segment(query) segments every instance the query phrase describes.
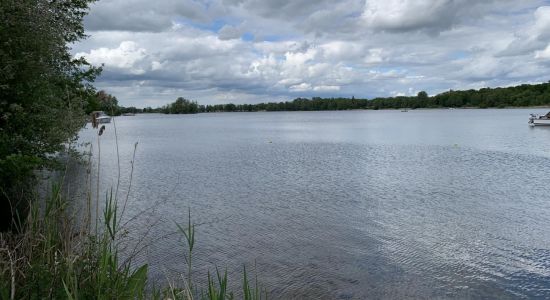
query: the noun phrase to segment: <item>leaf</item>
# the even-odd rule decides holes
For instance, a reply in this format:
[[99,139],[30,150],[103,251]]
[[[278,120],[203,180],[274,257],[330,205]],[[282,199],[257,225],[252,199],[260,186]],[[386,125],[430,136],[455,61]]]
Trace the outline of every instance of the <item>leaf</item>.
[[62,280],[62,281],[64,288],[66,294],[68,299],[70,300],[74,300],[74,298],[68,288],[64,280]]
[[139,268],[135,271],[133,273],[128,279],[127,288],[127,295],[136,296],[136,295],[140,295],[144,292],[147,279],[147,277],[148,265],[146,264]]

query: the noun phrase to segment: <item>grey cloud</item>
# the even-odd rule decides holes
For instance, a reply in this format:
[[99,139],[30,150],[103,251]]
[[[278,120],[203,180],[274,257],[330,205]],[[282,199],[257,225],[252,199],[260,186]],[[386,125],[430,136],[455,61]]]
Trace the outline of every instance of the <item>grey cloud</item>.
[[400,32],[421,31],[432,35],[436,35],[443,31],[449,30],[455,26],[480,18],[492,12],[499,11],[499,6],[506,4],[509,0],[500,1],[490,0],[485,1],[471,0],[367,0],[364,12],[362,17],[364,22],[367,27],[375,30],[394,32]]
[[[221,3],[229,10],[236,12],[246,12],[240,16],[248,19],[248,30],[253,31],[258,28],[267,29],[272,28],[287,29],[287,34],[290,27],[294,33],[298,32],[307,34],[311,33],[317,36],[323,36],[333,33],[345,33],[356,32],[361,29],[358,22],[360,16],[364,6],[364,0],[348,0],[336,1],[323,0],[319,1],[299,0],[294,1],[286,0],[265,1],[257,0],[225,0]],[[263,33],[255,33],[260,36]]]
[[137,31],[149,31],[158,32],[170,27],[172,23],[170,19],[153,11],[148,11],[147,13],[131,14],[120,16],[118,12],[109,9],[99,13],[95,13],[86,18],[84,24],[90,30],[114,30]]
[[505,49],[495,55],[498,56],[519,56],[528,54],[532,53],[536,50],[543,48],[545,45],[545,43],[537,39],[533,39],[520,37],[512,41]]
[[506,48],[497,55],[503,56],[516,56],[533,54],[537,50],[543,50],[550,42],[550,6],[543,6],[536,9],[532,16],[531,25],[527,28],[516,34],[512,42],[510,42]]
[[311,1],[309,0],[273,0],[269,1],[255,0],[224,0],[223,3],[228,6],[237,6],[266,18],[272,18],[296,21],[306,16],[310,15],[321,8],[325,8],[334,5],[334,1],[328,0]]
[[219,30],[218,34],[218,38],[222,39],[223,40],[237,39],[241,37],[244,32],[242,29],[234,26],[229,25],[225,25]]
[[159,1],[137,0],[126,0],[122,1],[114,0],[109,1],[99,1],[92,5],[90,13],[85,19],[85,25],[88,30],[114,30],[137,31],[146,31],[157,32],[169,29],[178,18],[184,18],[195,21],[202,22],[207,22],[210,18],[203,6],[194,1],[188,0],[169,0]]
[[303,21],[298,24],[304,31],[314,33],[318,36],[330,35],[333,33],[339,33],[344,34],[355,33],[358,31],[363,31],[360,22],[360,15],[364,7],[364,1],[342,1],[330,4],[314,11],[306,17]]

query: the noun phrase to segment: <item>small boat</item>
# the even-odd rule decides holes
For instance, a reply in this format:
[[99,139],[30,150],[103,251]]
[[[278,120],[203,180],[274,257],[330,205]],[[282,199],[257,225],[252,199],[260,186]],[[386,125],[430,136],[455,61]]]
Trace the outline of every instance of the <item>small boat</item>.
[[408,112],[408,109],[402,109],[401,112]]
[[542,115],[534,114],[530,114],[530,115],[528,123],[531,126],[542,126],[540,125],[550,126],[550,112],[546,113],[548,114]]
[[123,113],[122,116],[135,116],[135,113]]
[[92,124],[94,128],[96,128],[98,123],[99,124],[106,123],[110,123],[111,121],[111,117],[106,114],[102,111],[95,111],[91,113],[92,120]]

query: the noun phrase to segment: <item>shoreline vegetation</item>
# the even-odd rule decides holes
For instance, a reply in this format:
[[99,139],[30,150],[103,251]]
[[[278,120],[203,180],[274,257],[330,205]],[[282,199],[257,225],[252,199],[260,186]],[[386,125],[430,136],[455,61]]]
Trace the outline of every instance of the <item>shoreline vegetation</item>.
[[[59,183],[52,183],[50,191],[42,197],[37,196],[29,204],[26,216],[21,216],[16,223],[17,230],[12,232],[0,232],[0,299],[127,299],[218,300],[231,299],[260,300],[269,298],[267,291],[260,286],[257,276],[251,278],[244,264],[240,281],[241,291],[231,291],[227,269],[220,271],[216,265],[209,268],[206,280],[197,280],[194,275],[194,246],[196,242],[196,224],[192,221],[190,209],[185,224],[175,223],[176,234],[181,236],[186,272],[181,274],[178,280],[167,278],[164,285],[148,281],[148,264],[134,265],[134,259],[144,247],[139,240],[137,245],[131,244],[134,250],[129,253],[124,252],[128,247],[126,222],[136,217],[123,218],[130,192],[137,142],[132,160],[132,171],[127,192],[119,198],[112,188],[103,197],[98,194],[94,195],[91,176],[97,176],[96,181],[99,182],[99,163],[93,171],[90,161],[86,164],[88,177],[85,182],[87,189],[86,205],[80,208],[78,199],[66,198],[64,189],[68,189],[62,177]],[[100,136],[104,129],[98,129],[97,145],[100,146]],[[93,156],[90,151],[88,160]],[[116,183],[118,188],[120,177]]]
[[110,111],[108,107],[115,107],[116,114],[129,113],[154,113],[177,114],[187,114],[217,112],[249,112],[272,111],[314,111],[337,110],[364,110],[397,109],[463,108],[511,108],[550,107],[550,80],[548,83],[534,84],[525,84],[517,86],[501,88],[484,88],[477,90],[471,90],[449,91],[432,96],[423,91],[414,96],[380,97],[371,99],[361,98],[346,98],[342,97],[334,98],[323,98],[319,97],[307,98],[297,98],[291,101],[283,102],[273,102],[253,104],[233,104],[201,105],[196,102],[179,97],[176,101],[162,107],[154,108],[119,107],[115,105],[106,107],[105,111]]

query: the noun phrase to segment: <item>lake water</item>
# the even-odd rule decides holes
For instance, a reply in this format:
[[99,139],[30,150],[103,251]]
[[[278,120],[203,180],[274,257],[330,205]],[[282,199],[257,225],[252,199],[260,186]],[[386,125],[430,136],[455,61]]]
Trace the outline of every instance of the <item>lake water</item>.
[[[194,221],[200,224],[196,230],[196,277],[203,277],[207,270],[227,266],[232,286],[240,286],[243,263],[251,270],[255,264],[259,280],[273,298],[320,299],[408,298],[550,298],[550,128],[528,128],[527,121],[529,112],[546,113],[544,109],[457,110],[302,112],[217,113],[192,115],[143,115],[116,118],[121,170],[120,199],[127,194],[134,143],[138,142],[131,189],[124,221],[132,220],[127,224],[129,240],[135,242],[145,235],[137,261],[149,263],[151,276],[161,282],[185,271],[185,247],[180,235],[176,234],[175,222],[186,223],[189,207]],[[118,173],[112,122],[101,138],[101,171],[102,193],[115,184]],[[86,129],[81,132],[81,141],[91,141],[97,154],[95,131]]]

